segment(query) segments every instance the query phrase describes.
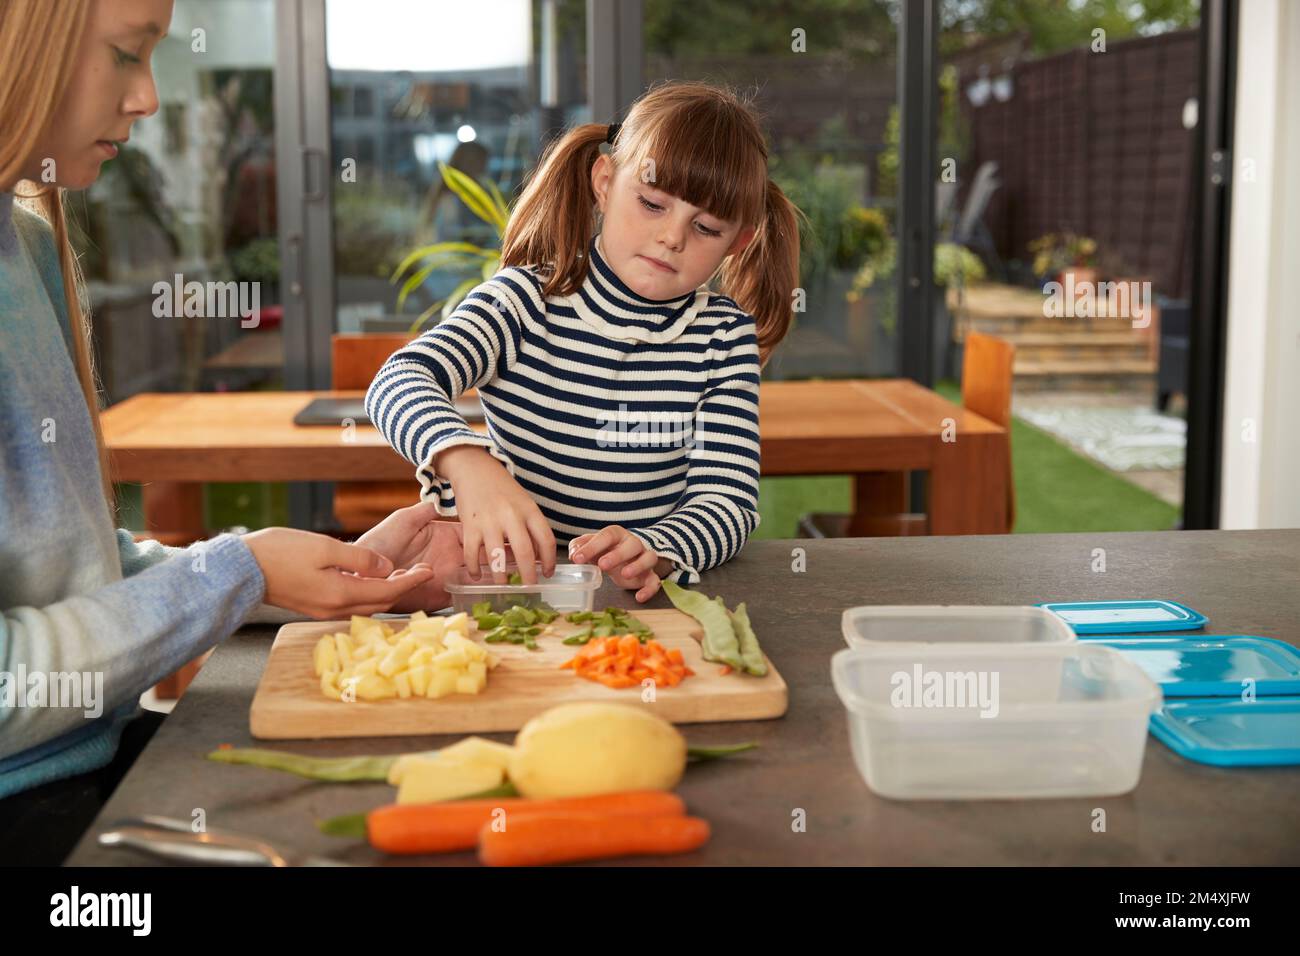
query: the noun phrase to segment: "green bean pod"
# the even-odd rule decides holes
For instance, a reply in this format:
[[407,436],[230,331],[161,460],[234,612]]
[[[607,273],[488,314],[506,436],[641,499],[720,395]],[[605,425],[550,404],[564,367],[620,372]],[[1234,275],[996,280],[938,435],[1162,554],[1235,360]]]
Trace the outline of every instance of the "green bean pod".
[[707,660],[728,665],[737,670],[745,670],[738,640],[729,615],[725,607],[698,592],[688,590],[667,579],[662,584],[663,590],[675,607],[697,620],[703,628],[702,655]]

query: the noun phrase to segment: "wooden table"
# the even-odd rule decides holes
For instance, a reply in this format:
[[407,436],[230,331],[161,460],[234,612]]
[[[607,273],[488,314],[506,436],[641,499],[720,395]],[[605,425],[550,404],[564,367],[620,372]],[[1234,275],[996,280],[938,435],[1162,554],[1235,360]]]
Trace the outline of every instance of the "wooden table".
[[[845,711],[830,682],[830,658],[845,645],[839,622],[845,607],[867,604],[1003,604],[1158,597],[1181,601],[1210,617],[1210,633],[1265,635],[1300,644],[1300,530],[1147,532],[818,540],[751,541],[735,559],[703,575],[699,590],[747,606],[757,634],[789,685],[789,712],[777,720],[685,725],[684,735],[698,746],[755,740],[761,747],[738,758],[690,767],[677,790],[693,812],[710,821],[714,836],[704,848],[685,856],[617,861],[642,865],[1239,866],[1300,865],[1300,767],[1221,768],[1185,761],[1148,734],[1140,781],[1134,792],[1114,797],[1028,800],[914,801],[886,799],[868,790],[853,765]],[[474,854],[384,858],[361,842],[322,836],[313,821],[376,807],[393,800],[394,789],[380,783],[324,784],[269,770],[207,762],[202,755],[222,744],[260,746],[249,734],[249,710],[276,628],[246,627],[217,647],[210,662],[131,768],[67,862],[73,865],[158,865],[150,856],[97,846],[96,835],[116,820],[152,813],[190,820],[195,807],[205,808],[207,825],[250,833],[301,851],[366,865],[474,865]],[[435,749],[457,737],[422,737],[282,742],[276,747],[319,757]],[[606,582],[595,605],[634,606],[633,596]],[[806,572],[792,574],[789,560],[794,545],[806,549]],[[1089,570],[1097,547],[1107,552],[1107,573]],[[792,830],[792,808],[806,813],[806,831]],[[1106,810],[1106,833],[1096,833],[1097,807]],[[662,594],[648,606],[669,607]]]
[[[1010,441],[1004,429],[909,380],[842,380],[764,383],[760,390],[761,470],[764,475],[852,474],[855,480],[855,507],[848,534],[861,537],[874,515],[895,515],[908,511],[907,471],[929,471],[929,531],[937,535],[1005,532]],[[361,397],[361,391],[139,394],[106,410],[102,420],[114,481],[142,483],[146,530],[167,544],[184,544],[203,538],[202,483],[235,481],[411,481],[414,496],[413,468],[371,427],[294,426],[292,418],[316,396]],[[156,688],[161,699],[179,698],[199,668],[195,661]]]
[[[848,474],[856,476],[857,515],[906,512],[904,472],[930,472],[930,529],[933,534],[997,533],[1005,530],[1009,445],[1006,430],[907,379],[764,383],[760,389],[761,466],[764,476]],[[115,481],[143,483],[144,518],[149,531],[202,537],[201,483],[233,481],[352,481],[413,480],[413,470],[369,424],[350,428],[294,426],[292,419],[313,397],[359,397],[360,392],[250,392],[246,393],[140,394],[105,411],[103,425]]]

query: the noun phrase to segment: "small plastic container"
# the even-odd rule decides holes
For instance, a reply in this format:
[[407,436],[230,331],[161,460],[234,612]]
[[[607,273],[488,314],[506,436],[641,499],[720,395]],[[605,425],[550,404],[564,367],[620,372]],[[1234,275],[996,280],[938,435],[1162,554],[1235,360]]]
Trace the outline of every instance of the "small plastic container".
[[[454,612],[470,611],[474,604],[489,600],[493,611],[505,610],[512,605],[540,600],[563,613],[592,610],[596,591],[601,587],[602,573],[595,565],[558,564],[553,575],[548,578],[543,577],[540,563],[537,567],[537,584],[496,584],[492,571],[480,566],[479,578],[471,578],[468,569],[462,567],[454,578],[446,584],[446,589],[452,600]],[[507,577],[519,570],[517,565],[508,563],[504,572]]]
[[[847,711],[853,758],[862,777],[873,791],[893,799],[1013,799],[1118,795],[1133,790],[1139,779],[1150,717],[1162,704],[1161,691],[1139,667],[1115,650],[1091,642],[1030,644],[916,644],[880,643],[843,650],[832,659],[832,681]],[[943,689],[933,699],[925,696],[937,673]]]
[[842,617],[842,632],[850,647],[866,646],[881,642],[924,643],[963,643],[1058,644],[1076,642],[1076,633],[1062,618],[1040,607],[1028,606],[860,606],[844,610]]

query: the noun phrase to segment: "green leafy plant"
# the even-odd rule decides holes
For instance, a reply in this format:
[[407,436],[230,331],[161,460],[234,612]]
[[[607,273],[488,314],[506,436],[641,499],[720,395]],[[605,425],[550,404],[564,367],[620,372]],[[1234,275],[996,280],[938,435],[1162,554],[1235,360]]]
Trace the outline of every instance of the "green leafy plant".
[[[942,242],[934,246],[933,277],[935,284],[949,289],[986,279],[986,268],[977,255],[967,247],[956,243]],[[858,271],[846,296],[849,301],[857,301],[865,291],[877,281],[886,279],[893,274],[896,263],[896,243],[891,236],[886,246],[876,255],[868,259]]]
[[[940,161],[951,159],[960,164],[968,154],[970,135],[969,124],[961,110],[957,69],[951,63],[941,70],[938,81],[940,106],[937,149],[937,156]],[[876,179],[874,194],[879,197],[896,197],[898,191],[900,119],[898,105],[892,105],[889,111],[883,135],[884,146],[876,156]]]
[[985,266],[978,256],[967,247],[956,243],[942,242],[935,245],[933,271],[934,282],[946,288],[954,288],[964,286],[971,282],[983,280],[986,276]]
[[280,276],[280,264],[278,240],[272,237],[265,237],[252,240],[229,254],[230,268],[238,281],[256,281],[266,283],[276,283]]
[[846,211],[856,207],[861,194],[861,171],[833,161],[829,156],[813,157],[797,151],[785,156],[774,156],[769,165],[771,177],[804,214],[800,221],[800,285],[805,288],[813,286],[833,268],[850,268],[858,263],[845,264],[844,258],[853,254],[845,240]]
[[440,242],[418,248],[407,255],[394,270],[390,278],[391,283],[403,282],[395,305],[400,313],[407,298],[436,270],[449,270],[465,276],[448,296],[434,303],[417,317],[409,329],[413,335],[436,313],[440,313],[440,320],[446,319],[472,289],[499,271],[501,256],[500,243],[508,223],[510,210],[498,187],[488,178],[485,186],[455,167],[439,162],[439,169],[448,187],[474,215],[490,225],[496,234],[497,246],[492,248],[461,241]]
[[855,268],[865,261],[869,261],[880,254],[890,242],[890,228],[887,216],[882,209],[856,206],[848,210],[840,222],[838,241],[834,261],[839,268]]
[[334,190],[335,248],[335,266],[341,275],[383,278],[388,276],[404,254],[420,227],[419,211],[408,192],[383,181],[370,182],[364,180]]
[[1036,276],[1053,275],[1071,267],[1079,268],[1092,267],[1098,244],[1092,238],[1069,232],[1060,234],[1054,233],[1046,234],[1030,242],[1027,247],[1034,256],[1032,268]]

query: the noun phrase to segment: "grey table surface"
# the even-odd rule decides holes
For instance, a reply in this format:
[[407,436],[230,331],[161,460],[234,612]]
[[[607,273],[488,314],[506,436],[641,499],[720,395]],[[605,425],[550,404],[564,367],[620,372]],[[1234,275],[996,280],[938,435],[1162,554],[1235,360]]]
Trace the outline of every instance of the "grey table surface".
[[[694,854],[653,862],[718,865],[1268,865],[1300,863],[1300,767],[1222,769],[1183,760],[1148,734],[1141,781],[1131,794],[1107,798],[983,801],[893,801],[869,791],[851,761],[845,711],[830,682],[830,657],[843,646],[839,614],[858,604],[1027,604],[1047,601],[1164,598],[1181,601],[1210,617],[1206,633],[1266,635],[1300,645],[1300,530],[1025,535],[928,538],[753,541],[736,559],[704,576],[699,589],[745,603],[764,647],[790,685],[789,711],[778,720],[682,726],[689,741],[704,744],[754,740],[762,747],[742,757],[689,768],[678,790],[690,808],[714,826],[711,843]],[[319,835],[314,820],[390,803],[395,790],[383,784],[322,784],[259,768],[222,765],[203,759],[217,745],[257,746],[249,733],[249,710],[276,628],[247,626],[220,645],[66,862],[71,865],[129,865],[154,862],[131,851],[100,848],[95,836],[114,820],[151,812],[187,819],[202,808],[208,824],[277,840],[283,846],[359,864],[473,864],[473,854],[386,859],[362,843]],[[313,755],[392,753],[445,746],[452,736],[277,742],[267,745]],[[635,606],[631,594],[606,585],[596,603]],[[1106,810],[1106,831],[1093,832],[1094,809]],[[1097,548],[1105,551],[1105,572],[1092,570]],[[797,549],[804,549],[806,569],[797,571]],[[649,606],[669,606],[661,594]]]

